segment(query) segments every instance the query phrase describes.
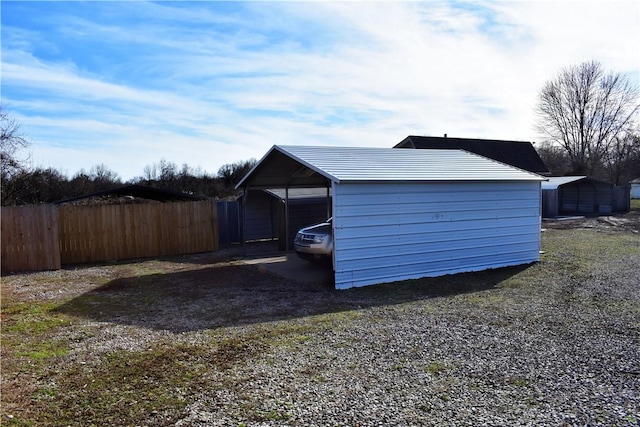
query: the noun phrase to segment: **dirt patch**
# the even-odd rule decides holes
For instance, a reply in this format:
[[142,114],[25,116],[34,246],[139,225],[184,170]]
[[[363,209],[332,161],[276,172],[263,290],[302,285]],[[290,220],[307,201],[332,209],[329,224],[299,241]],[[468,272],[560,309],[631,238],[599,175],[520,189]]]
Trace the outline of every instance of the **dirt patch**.
[[[582,228],[624,232],[640,233],[640,206],[638,209],[632,210],[628,213],[624,214],[592,217],[572,217],[553,219],[543,219],[543,227],[558,229],[565,229]],[[640,205],[640,203],[633,203]]]

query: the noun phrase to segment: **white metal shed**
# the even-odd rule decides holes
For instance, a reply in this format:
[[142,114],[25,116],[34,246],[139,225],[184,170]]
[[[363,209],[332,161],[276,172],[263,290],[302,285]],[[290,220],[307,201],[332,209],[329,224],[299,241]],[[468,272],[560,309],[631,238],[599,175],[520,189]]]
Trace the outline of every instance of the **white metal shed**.
[[633,199],[640,199],[640,178],[638,178],[631,181],[630,184],[631,189],[631,193],[630,197]]
[[395,281],[531,263],[539,260],[541,211],[540,198],[540,182],[546,178],[461,150],[404,150],[381,148],[340,147],[274,146],[237,185],[248,195],[249,190],[263,188],[327,187],[331,189],[333,219],[335,288],[341,289]]

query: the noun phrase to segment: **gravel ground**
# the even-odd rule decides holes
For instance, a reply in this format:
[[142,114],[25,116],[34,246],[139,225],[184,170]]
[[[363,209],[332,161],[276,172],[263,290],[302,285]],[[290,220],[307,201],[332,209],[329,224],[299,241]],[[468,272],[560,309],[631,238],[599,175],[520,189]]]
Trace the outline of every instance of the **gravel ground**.
[[[136,425],[217,426],[524,426],[528,425],[627,426],[640,425],[640,222],[636,216],[630,221],[617,220],[545,223],[542,262],[529,266],[346,291],[288,281],[237,261],[220,263],[224,255],[187,257],[167,262],[149,262],[134,266],[100,266],[3,278],[3,295],[19,300],[66,300],[91,296],[100,282],[100,292],[119,298],[120,311],[73,312],[63,305],[60,310],[74,316],[85,316],[80,328],[61,329],[58,339],[67,335],[75,344],[62,365],[98,366],[103,355],[116,351],[139,351],[160,342],[207,345],[238,337],[249,343],[229,363],[205,370],[205,387],[199,387],[184,410],[176,414],[159,408]],[[151,276],[171,270],[163,293],[176,296],[146,312],[143,301],[136,301],[126,279],[134,268]],[[46,284],[56,277],[65,284],[54,288]],[[11,388],[4,378],[3,395]]]
[[[249,425],[314,425],[357,426],[401,425],[502,426],[527,425],[638,425],[640,421],[640,305],[640,239],[631,239],[629,256],[610,260],[605,254],[589,256],[589,265],[580,270],[563,265],[563,254],[552,256],[530,269],[554,269],[555,274],[524,273],[519,282],[477,292],[430,298],[408,303],[361,309],[346,322],[338,320],[288,348],[282,348],[232,372],[239,380],[231,388],[201,397],[177,425],[224,426],[244,421]],[[553,250],[562,251],[563,232],[556,229],[591,228],[610,233],[616,222],[587,220],[572,223],[551,224],[544,239]],[[254,416],[254,422],[244,416],[249,409]],[[613,233],[630,230],[617,228]],[[600,239],[590,236],[595,244]]]
[[[240,380],[233,387],[214,394],[205,394],[190,409],[189,415],[176,425],[231,425],[243,420],[249,425],[312,425],[367,426],[390,425],[512,426],[517,425],[637,425],[640,418],[640,365],[638,309],[639,293],[637,254],[634,264],[619,265],[612,271],[602,271],[603,264],[594,264],[590,277],[541,284],[545,289],[525,287],[481,291],[482,295],[460,295],[363,310],[345,326],[339,321],[290,348],[282,348],[234,371],[232,375]],[[619,311],[599,306],[614,301],[634,301],[633,309]],[[262,421],[253,423],[244,417],[248,409]]]

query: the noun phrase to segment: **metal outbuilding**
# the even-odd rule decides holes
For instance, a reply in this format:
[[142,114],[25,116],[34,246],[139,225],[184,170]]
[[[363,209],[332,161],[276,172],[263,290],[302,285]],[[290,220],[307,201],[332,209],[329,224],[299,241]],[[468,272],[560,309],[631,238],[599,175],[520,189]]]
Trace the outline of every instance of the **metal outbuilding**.
[[589,215],[607,215],[617,212],[625,212],[629,210],[629,194],[628,187],[620,187],[585,176],[564,176],[562,177],[550,177],[547,181],[542,183],[542,214],[544,218],[555,218],[560,216]]
[[244,190],[244,210],[251,209],[252,190],[285,188],[285,202],[290,188],[324,188],[330,190],[333,219],[335,288],[341,289],[387,282],[531,263],[539,260],[541,219],[540,184],[545,178],[462,150],[401,150],[388,148],[275,146],[243,178],[237,187]]

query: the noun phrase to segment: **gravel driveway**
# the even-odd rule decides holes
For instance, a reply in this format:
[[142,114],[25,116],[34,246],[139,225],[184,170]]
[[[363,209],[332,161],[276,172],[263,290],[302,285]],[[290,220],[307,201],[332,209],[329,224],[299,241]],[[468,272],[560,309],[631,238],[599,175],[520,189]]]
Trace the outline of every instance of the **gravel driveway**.
[[[113,354],[144,352],[160,344],[207,350],[187,360],[201,367],[198,377],[179,387],[157,373],[155,385],[184,397],[179,409],[158,403],[130,418],[120,418],[122,425],[229,426],[493,426],[548,425],[632,426],[640,423],[640,234],[633,228],[604,224],[594,227],[587,224],[545,223],[542,262],[532,265],[335,292],[325,284],[303,284],[238,260],[230,262],[201,256],[123,266],[104,266],[3,278],[3,295],[15,301],[61,301],[54,311],[77,321],[54,331],[56,340],[66,339],[71,351],[51,361],[39,374],[15,373],[27,365],[8,365],[17,371],[3,375],[3,417],[10,413],[13,420],[43,420],[40,424],[56,425],[18,405],[27,401],[44,411],[73,405],[77,397],[39,402],[28,395],[12,396],[13,388],[32,380],[31,387],[55,383],[63,391],[61,371],[72,368],[95,376]],[[65,425],[107,425],[103,414],[77,408],[77,418],[64,418]],[[149,289],[153,290],[163,298],[152,298]],[[104,303],[106,297],[118,305]]]

